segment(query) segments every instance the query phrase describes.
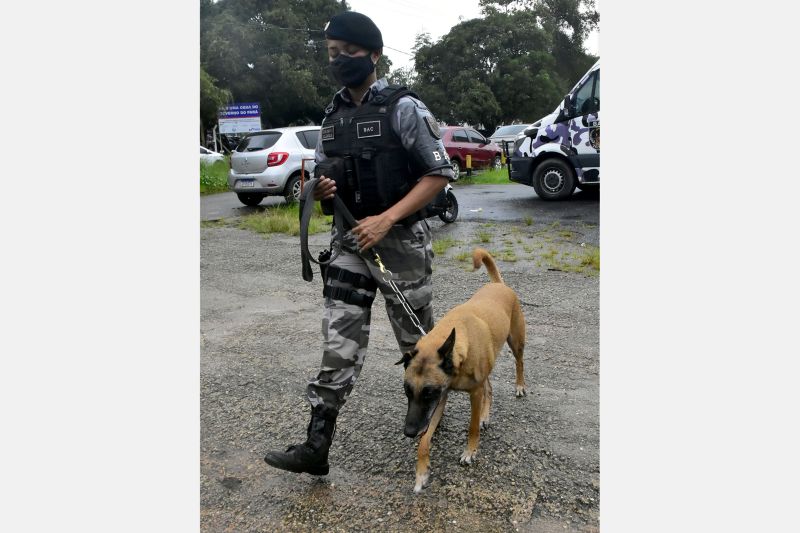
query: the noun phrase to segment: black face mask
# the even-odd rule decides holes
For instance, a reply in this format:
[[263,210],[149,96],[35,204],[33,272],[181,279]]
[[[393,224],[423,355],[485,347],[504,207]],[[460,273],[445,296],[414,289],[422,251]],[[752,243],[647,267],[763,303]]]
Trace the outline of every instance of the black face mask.
[[355,57],[339,54],[333,61],[329,63],[329,69],[332,75],[337,82],[347,87],[352,88],[359,87],[374,70],[375,66],[371,59],[371,53],[364,56]]

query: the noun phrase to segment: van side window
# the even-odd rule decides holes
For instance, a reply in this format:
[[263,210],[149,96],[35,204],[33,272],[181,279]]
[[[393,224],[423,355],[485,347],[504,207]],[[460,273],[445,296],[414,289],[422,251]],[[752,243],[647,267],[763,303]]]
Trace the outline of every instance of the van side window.
[[599,111],[599,71],[595,71],[575,93],[574,111],[574,116],[580,116]]

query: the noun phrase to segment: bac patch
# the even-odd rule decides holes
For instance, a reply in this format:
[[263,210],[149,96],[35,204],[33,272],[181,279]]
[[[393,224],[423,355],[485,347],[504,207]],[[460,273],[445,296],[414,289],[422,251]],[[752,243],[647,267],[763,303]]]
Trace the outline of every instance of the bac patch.
[[432,135],[437,139],[441,139],[441,134],[440,129],[438,124],[431,115],[426,115],[424,118],[427,125]]
[[328,125],[330,126],[323,127],[321,130],[321,135],[322,141],[327,141],[334,140],[334,125]]
[[378,137],[381,135],[380,121],[371,121],[367,122],[363,122],[357,123],[357,138]]

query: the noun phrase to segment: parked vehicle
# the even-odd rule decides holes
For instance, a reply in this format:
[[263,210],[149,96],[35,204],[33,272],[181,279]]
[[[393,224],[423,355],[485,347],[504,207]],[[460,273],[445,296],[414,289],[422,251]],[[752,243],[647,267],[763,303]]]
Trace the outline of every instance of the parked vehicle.
[[[511,125],[499,126],[493,134],[488,137],[489,140],[499,145],[504,152],[511,153],[514,142],[519,134],[526,128],[528,127],[528,124],[513,124]],[[510,144],[507,150],[506,146],[507,144]]]
[[200,145],[200,162],[203,164],[212,164],[218,161],[224,161],[226,157],[222,154],[208,149]]
[[258,205],[265,196],[283,196],[288,204],[299,200],[301,185],[301,166],[305,171],[308,180],[314,167],[314,153],[320,129],[318,125],[297,127],[277,128],[250,133],[240,141],[231,156],[228,183],[229,188],[236,193],[242,203],[249,206]]
[[550,114],[536,122],[519,135],[515,142],[509,166],[509,180],[534,187],[538,196],[544,200],[559,200],[570,196],[576,187],[583,189],[599,188],[600,146],[600,64],[599,59],[565,97],[561,104]]
[[501,168],[502,163],[500,146],[490,141],[472,128],[456,126],[446,126],[441,128],[442,139],[447,153],[452,165],[456,178],[466,166],[466,156],[471,154],[472,169],[487,168]]
[[448,183],[442,191],[440,191],[431,203],[426,206],[427,213],[427,217],[438,216],[444,223],[451,223],[455,221],[458,215],[458,203],[452,190],[453,186]]

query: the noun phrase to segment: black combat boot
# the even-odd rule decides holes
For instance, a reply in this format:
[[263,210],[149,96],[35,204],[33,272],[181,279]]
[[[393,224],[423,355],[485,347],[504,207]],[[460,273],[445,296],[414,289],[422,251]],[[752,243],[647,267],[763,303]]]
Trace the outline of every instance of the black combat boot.
[[266,454],[265,461],[270,465],[277,468],[298,473],[305,472],[314,475],[325,475],[329,473],[328,453],[335,431],[335,423],[338,412],[324,406],[318,406],[313,408],[307,431],[307,441],[302,444],[289,446],[285,452],[270,451]]

